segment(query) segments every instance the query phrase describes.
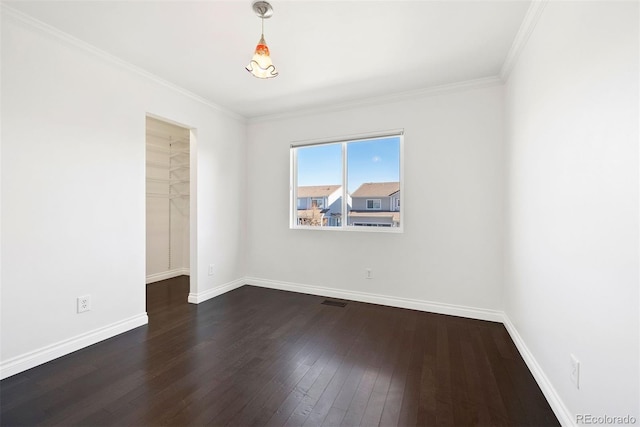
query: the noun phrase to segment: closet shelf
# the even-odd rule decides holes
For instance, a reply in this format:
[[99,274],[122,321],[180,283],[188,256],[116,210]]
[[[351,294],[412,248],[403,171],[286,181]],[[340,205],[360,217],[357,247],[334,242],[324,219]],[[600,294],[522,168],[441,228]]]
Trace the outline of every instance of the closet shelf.
[[168,169],[169,167],[170,166],[166,163],[154,161],[147,161],[146,164],[147,166],[155,168],[161,168]]
[[169,135],[155,131],[154,131],[147,129],[147,136],[152,136],[156,138],[162,139],[169,142],[170,143],[176,143],[187,144],[187,146],[189,142],[189,138],[188,136],[182,137],[178,137]]
[[165,154],[169,154],[170,152],[170,150],[169,149],[165,147],[159,146],[153,144],[147,143],[147,150],[159,153]]
[[190,165],[186,164],[170,165],[168,163],[164,163],[155,161],[148,161],[147,160],[146,165],[150,167],[162,169],[167,169],[171,172],[174,172],[180,170],[188,170]]
[[188,183],[191,181],[188,179],[174,179],[156,178],[152,178],[148,177],[145,179],[149,182],[160,183],[172,185],[179,184]]
[[190,194],[178,194],[160,193],[156,193],[148,192],[147,191],[146,196],[152,198],[162,198],[171,199],[188,198]]
[[147,150],[151,151],[164,154],[168,154],[173,157],[190,154],[188,148],[170,148],[165,146],[161,146],[149,143],[147,145]]

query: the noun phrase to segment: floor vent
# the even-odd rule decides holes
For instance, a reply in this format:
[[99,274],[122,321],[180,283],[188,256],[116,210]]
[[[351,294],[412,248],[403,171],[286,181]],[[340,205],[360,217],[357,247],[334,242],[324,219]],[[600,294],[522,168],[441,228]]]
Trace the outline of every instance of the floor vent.
[[338,307],[344,307],[348,304],[344,302],[335,301],[331,300],[325,300],[321,303],[324,305],[326,305]]

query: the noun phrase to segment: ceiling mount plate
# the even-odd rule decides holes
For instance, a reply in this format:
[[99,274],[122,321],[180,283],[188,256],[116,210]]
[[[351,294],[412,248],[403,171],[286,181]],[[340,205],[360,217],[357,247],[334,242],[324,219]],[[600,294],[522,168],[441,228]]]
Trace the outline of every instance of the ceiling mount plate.
[[253,11],[255,12],[258,17],[265,19],[270,18],[273,14],[273,9],[270,3],[266,1],[258,0],[253,2],[252,7]]

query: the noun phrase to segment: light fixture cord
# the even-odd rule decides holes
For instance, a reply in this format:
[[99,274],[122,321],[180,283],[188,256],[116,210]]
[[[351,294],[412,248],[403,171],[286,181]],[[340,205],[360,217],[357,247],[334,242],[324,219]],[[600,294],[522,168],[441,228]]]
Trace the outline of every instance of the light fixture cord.
[[261,21],[262,27],[261,36],[264,37],[264,17],[261,17]]

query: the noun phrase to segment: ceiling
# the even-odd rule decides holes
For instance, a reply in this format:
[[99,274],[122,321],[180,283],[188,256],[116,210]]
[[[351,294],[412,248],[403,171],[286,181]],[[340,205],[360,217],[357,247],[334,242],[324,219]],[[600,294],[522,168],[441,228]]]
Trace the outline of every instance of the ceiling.
[[529,7],[531,1],[416,1],[343,1],[271,0],[274,10],[273,17],[265,21],[265,36],[274,63],[281,74],[275,79],[259,80],[244,70],[260,37],[260,20],[251,9],[251,0],[206,1],[164,1],[10,1],[6,4],[100,49],[247,118],[346,103],[498,75]]

